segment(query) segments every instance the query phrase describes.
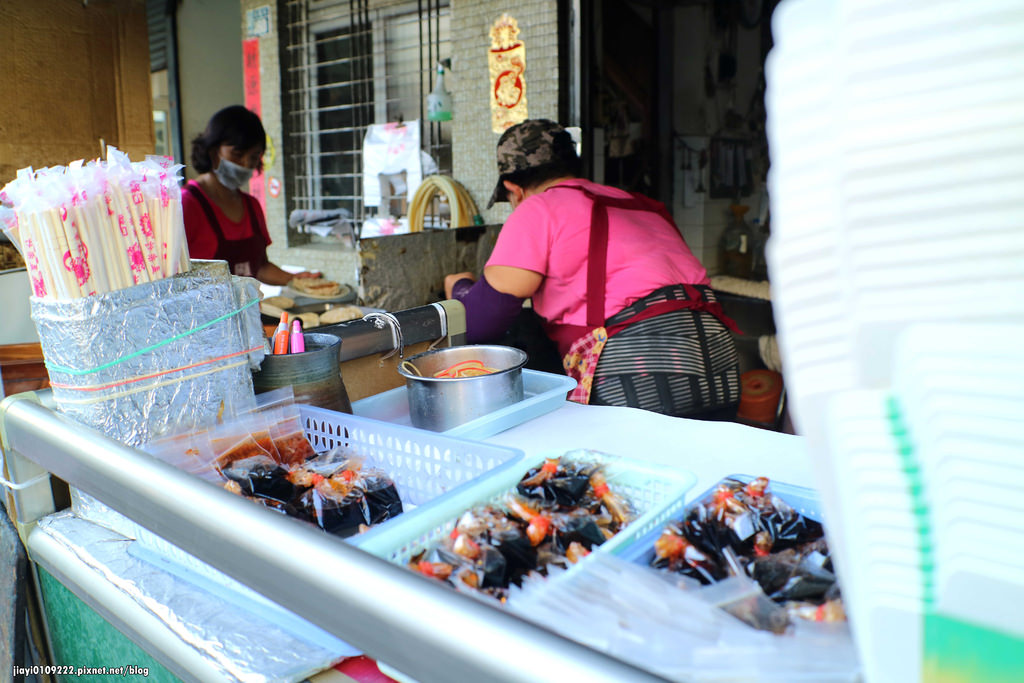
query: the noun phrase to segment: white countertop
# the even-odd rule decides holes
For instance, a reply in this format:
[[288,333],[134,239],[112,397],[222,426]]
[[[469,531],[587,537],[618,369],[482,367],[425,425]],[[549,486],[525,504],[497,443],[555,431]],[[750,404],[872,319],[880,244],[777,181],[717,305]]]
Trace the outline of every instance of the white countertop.
[[814,487],[813,474],[803,438],[729,422],[714,422],[672,417],[632,408],[588,406],[567,402],[563,406],[552,412],[488,438],[487,442],[521,449],[528,454],[546,451],[585,448],[686,469],[695,474],[697,481],[690,494],[697,495],[732,473],[762,476],[797,486]]

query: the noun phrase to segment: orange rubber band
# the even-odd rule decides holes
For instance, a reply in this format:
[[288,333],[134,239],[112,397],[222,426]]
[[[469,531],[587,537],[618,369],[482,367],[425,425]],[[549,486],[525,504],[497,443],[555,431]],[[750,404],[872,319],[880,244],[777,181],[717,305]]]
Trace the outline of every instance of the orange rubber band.
[[59,383],[51,383],[51,386],[58,388],[80,391],[96,391],[123,386],[173,373],[190,369],[218,361],[235,357],[253,352],[264,348],[260,346],[245,350],[209,359],[188,365],[151,374],[101,385],[96,385],[84,387],[70,385]]

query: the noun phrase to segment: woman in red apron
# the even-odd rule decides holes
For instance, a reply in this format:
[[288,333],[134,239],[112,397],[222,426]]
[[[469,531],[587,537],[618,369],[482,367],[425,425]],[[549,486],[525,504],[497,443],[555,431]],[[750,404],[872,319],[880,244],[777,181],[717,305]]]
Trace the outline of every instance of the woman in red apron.
[[508,129],[498,143],[499,181],[491,201],[510,200],[514,210],[506,223],[481,279],[475,283],[464,273],[448,277],[446,284],[467,309],[467,336],[470,343],[496,340],[521,309],[522,300],[529,297],[562,358],[565,372],[579,381],[570,398],[582,403],[631,406],[677,416],[728,418],[734,415],[740,396],[738,360],[730,330],[735,328],[715,300],[704,269],[686,246],[668,213],[660,203],[578,178],[579,161],[568,133],[552,121],[531,120]]
[[269,261],[266,250],[271,242],[262,208],[253,196],[241,190],[249,181],[255,171],[262,170],[262,159],[266,144],[266,134],[258,116],[244,107],[237,105],[220,110],[211,118],[204,132],[192,142],[192,165],[200,174],[196,180],[187,182],[182,196],[183,216],[191,258],[225,260],[234,275],[253,277],[272,285],[285,285],[294,277],[317,277],[319,273],[288,273]]

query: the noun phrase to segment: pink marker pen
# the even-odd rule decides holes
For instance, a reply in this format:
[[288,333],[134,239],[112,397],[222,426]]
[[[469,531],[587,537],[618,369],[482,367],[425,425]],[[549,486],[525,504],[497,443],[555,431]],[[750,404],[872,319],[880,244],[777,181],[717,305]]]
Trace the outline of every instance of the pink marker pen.
[[290,351],[292,354],[297,353],[301,353],[305,351],[304,340],[301,327],[301,321],[297,318],[292,321],[292,328],[290,338]]

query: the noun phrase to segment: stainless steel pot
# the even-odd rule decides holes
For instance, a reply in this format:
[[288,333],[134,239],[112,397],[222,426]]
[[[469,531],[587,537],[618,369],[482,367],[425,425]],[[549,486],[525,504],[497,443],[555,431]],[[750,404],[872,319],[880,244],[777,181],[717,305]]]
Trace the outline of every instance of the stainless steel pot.
[[[441,432],[523,400],[524,396],[522,370],[528,359],[526,353],[516,348],[493,345],[468,345],[432,350],[413,356],[399,366],[399,373],[405,376],[411,421],[415,427]],[[434,374],[460,362],[474,359],[498,371],[492,374],[460,378],[434,378]]]

